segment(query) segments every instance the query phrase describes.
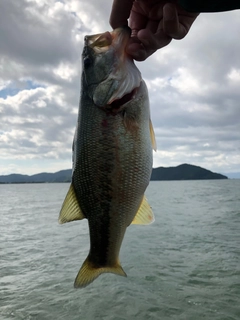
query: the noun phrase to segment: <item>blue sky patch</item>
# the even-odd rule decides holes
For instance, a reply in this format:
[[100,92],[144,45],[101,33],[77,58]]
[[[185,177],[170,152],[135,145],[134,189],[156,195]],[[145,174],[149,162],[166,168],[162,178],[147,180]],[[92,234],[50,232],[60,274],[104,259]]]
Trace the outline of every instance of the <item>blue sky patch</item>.
[[44,88],[44,86],[32,81],[33,80],[24,80],[20,82],[12,82],[7,86],[1,90],[0,91],[0,98],[6,99],[9,96],[13,96],[17,94],[19,92],[23,90],[29,90],[39,88],[39,87]]

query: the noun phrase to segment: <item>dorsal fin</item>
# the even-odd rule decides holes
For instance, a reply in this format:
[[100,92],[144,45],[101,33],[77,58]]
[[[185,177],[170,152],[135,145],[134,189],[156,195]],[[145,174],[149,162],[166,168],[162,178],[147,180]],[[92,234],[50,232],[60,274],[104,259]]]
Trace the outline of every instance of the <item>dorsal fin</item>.
[[78,202],[74,188],[72,182],[70,186],[70,187],[63,203],[59,216],[59,220],[58,220],[60,224],[77,220],[81,220],[85,218],[78,203]]
[[141,204],[132,222],[132,224],[136,224],[147,225],[153,223],[155,219],[154,220],[154,215],[150,206],[145,196],[144,196]]
[[154,151],[157,151],[157,146],[156,142],[155,135],[153,127],[151,120],[152,119],[149,119],[149,123],[150,135],[151,139],[152,147]]

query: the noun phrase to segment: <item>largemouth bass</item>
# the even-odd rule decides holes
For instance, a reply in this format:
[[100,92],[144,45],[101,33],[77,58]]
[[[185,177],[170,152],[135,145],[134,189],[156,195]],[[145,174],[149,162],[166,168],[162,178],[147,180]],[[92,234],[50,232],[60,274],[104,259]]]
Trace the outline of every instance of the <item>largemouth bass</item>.
[[145,190],[149,183],[152,167],[152,145],[155,149],[155,140],[150,118],[148,95],[147,89],[139,71],[132,60],[125,52],[125,48],[130,35],[128,28],[120,28],[113,31],[85,37],[85,44],[82,55],[82,64],[81,93],[78,120],[73,145],[73,169],[71,186],[67,194],[60,213],[59,222],[63,223],[88,218],[90,237],[90,251],[75,280],[74,287],[85,287],[101,274],[107,272],[113,273],[124,276],[126,275],[119,262],[119,252],[126,229],[131,223],[142,224],[150,224],[154,219],[152,211],[144,195]]

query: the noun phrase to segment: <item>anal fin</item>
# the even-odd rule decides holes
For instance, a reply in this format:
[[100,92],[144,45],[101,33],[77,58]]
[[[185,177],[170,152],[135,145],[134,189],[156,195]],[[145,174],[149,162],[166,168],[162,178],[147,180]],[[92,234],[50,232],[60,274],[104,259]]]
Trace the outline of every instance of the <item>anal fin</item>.
[[154,215],[150,206],[145,196],[144,196],[141,204],[131,224],[136,224],[147,225],[152,223],[155,219],[154,220]]
[[77,220],[81,220],[85,218],[84,214],[83,214],[79,205],[78,202],[74,188],[72,182],[70,186],[70,187],[63,203],[62,207],[60,211],[59,218],[58,220],[60,224]]

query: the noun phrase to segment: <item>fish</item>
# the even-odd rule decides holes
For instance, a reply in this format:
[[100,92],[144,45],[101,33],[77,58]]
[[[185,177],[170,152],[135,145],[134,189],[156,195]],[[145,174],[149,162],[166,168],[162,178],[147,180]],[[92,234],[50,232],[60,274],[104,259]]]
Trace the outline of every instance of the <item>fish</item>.
[[152,124],[150,118],[149,100],[147,88],[139,70],[132,59],[125,51],[130,35],[129,28],[119,28],[99,34],[85,36],[82,57],[81,91],[77,124],[73,142],[73,158],[72,179],[70,187],[62,206],[59,216],[59,224],[87,218],[88,222],[90,238],[90,249],[88,255],[76,277],[74,284],[74,288],[82,288],[87,286],[103,273],[112,273],[122,276],[126,276],[119,259],[120,248],[127,228],[130,224],[151,224],[155,219],[151,208],[144,194],[150,179],[152,168],[152,149],[156,149],[156,143]]

